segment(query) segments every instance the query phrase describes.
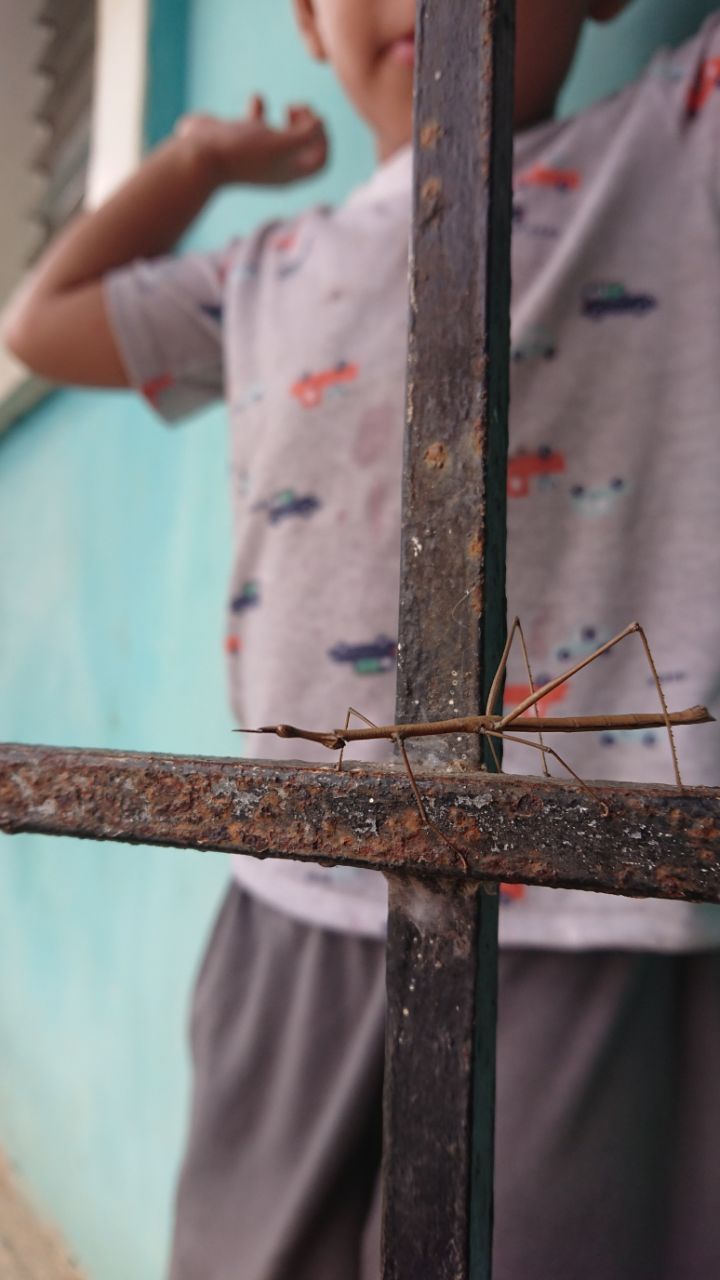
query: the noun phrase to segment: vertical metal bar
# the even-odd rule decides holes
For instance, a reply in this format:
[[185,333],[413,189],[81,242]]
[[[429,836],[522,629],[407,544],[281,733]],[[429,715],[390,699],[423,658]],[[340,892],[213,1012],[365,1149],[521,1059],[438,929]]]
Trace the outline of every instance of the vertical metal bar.
[[[413,243],[404,488],[398,720],[428,719],[481,710],[501,652],[505,629],[504,551],[508,389],[514,0],[418,0]],[[497,897],[459,879],[442,884],[389,877],[388,1004],[385,1099],[383,1262],[385,1280],[489,1280],[491,1263]],[[423,764],[457,761],[477,768],[484,762],[480,741],[428,740],[414,749]]]

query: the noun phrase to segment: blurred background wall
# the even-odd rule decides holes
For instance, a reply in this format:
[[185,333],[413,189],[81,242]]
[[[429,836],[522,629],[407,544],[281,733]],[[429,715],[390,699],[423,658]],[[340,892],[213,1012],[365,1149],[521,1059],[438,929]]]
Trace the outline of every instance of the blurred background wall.
[[[222,612],[229,547],[223,410],[219,407],[178,428],[164,429],[140,403],[125,394],[56,392],[0,439],[0,740],[227,755],[237,750],[224,697]],[[184,1129],[188,1082],[184,1037],[188,986],[228,871],[220,855],[30,838],[0,838],[0,1139],[43,1210],[61,1226],[93,1280],[158,1280],[163,1273],[174,1175]],[[328,173],[302,190],[222,194],[188,237],[193,246],[213,246],[265,219],[317,200],[337,200],[373,166],[368,136],[346,107],[327,70],[308,63],[293,32],[287,0],[186,0],[158,0],[151,32],[146,124],[150,140],[162,134],[182,98],[186,110],[241,111],[251,91],[263,91],[275,113],[288,101],[310,101],[329,121],[334,149]],[[610,28],[588,32],[561,107],[570,112],[619,86],[639,70],[657,44],[683,38],[715,6],[708,0],[641,0]]]

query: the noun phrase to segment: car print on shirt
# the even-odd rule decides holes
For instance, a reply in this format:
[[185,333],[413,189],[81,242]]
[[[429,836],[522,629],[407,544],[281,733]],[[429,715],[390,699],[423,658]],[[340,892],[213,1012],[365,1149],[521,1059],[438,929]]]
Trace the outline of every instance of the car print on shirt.
[[534,221],[524,206],[514,201],[512,211],[513,227],[520,230],[525,234],[539,238],[548,239],[553,239],[558,237],[560,233],[559,227]]
[[222,324],[224,312],[224,308],[222,304],[200,304],[200,310],[210,319],[218,325]]
[[305,495],[299,495],[292,489],[286,489],[276,493],[269,499],[258,503],[252,508],[253,512],[266,511],[270,523],[275,525],[291,516],[302,516],[306,518],[319,510],[322,504],[318,498],[311,494]]
[[701,66],[698,74],[689,91],[687,101],[687,111],[690,116],[694,116],[700,113],[705,106],[715,90],[720,87],[720,57],[714,57],[706,60]]
[[649,748],[655,746],[659,739],[658,733],[650,729],[627,729],[621,730],[605,731],[599,735],[599,741],[601,745],[608,748],[629,743],[636,745],[640,744]]
[[253,579],[244,583],[239,593],[231,600],[230,607],[232,612],[239,613],[251,607],[259,605],[260,601],[260,591],[258,582]]
[[313,408],[322,403],[326,395],[341,394],[345,391],[344,384],[354,381],[359,375],[359,366],[342,360],[331,368],[315,373],[305,373],[290,387],[290,392],[304,408]]
[[526,892],[526,886],[519,884],[501,883],[499,887],[500,895],[500,905],[510,905],[515,902],[522,900],[525,896]]
[[511,354],[514,361],[520,363],[539,359],[552,360],[557,356],[557,345],[548,332],[541,326],[536,326],[526,331],[519,340],[517,344],[513,346]]
[[551,488],[556,485],[555,477],[565,471],[566,464],[564,455],[553,450],[548,446],[542,446],[533,452],[523,449],[518,450],[508,459],[507,492],[510,498],[524,498],[529,496],[534,489]]
[[630,485],[620,477],[614,477],[607,485],[589,488],[580,484],[573,485],[570,490],[571,503],[576,512],[586,518],[599,518],[610,514],[617,505],[620,500],[630,492]]
[[581,311],[584,316],[598,321],[609,315],[633,315],[641,318],[658,307],[658,300],[651,294],[630,292],[624,284],[616,282],[599,282],[589,284],[582,290]]
[[293,228],[279,233],[273,237],[270,243],[273,250],[281,253],[291,251],[296,247],[299,237],[299,232],[297,228]]
[[[532,691],[529,684],[519,683],[515,684],[505,684],[503,709],[506,714],[530,695]],[[550,691],[536,704],[541,715],[548,714],[552,707],[563,702],[567,696],[568,690],[568,685],[561,685]],[[550,675],[544,673],[534,676],[534,687],[536,691],[552,679]],[[526,714],[533,715],[535,711],[531,711]]]
[[276,273],[277,279],[283,279],[292,275],[299,271],[306,261],[310,252],[311,244],[308,240],[303,246],[300,233],[296,228],[276,235],[270,242],[270,247],[278,256]]
[[575,169],[546,166],[538,164],[521,173],[518,178],[519,185],[526,187],[543,187],[564,193],[574,191],[580,188],[582,180],[580,172]]
[[338,643],[328,651],[328,656],[335,662],[349,664],[358,675],[384,674],[395,670],[397,658],[397,641],[384,635],[379,635],[373,641],[356,644]]
[[213,399],[217,397],[220,371],[208,366],[207,370],[194,373],[183,372],[178,378],[169,372],[165,372],[145,382],[140,388],[143,395],[155,409],[159,409],[166,392],[178,386],[186,393],[190,393],[202,400],[206,398]]
[[557,661],[565,665],[579,661],[593,653],[603,644],[611,638],[611,633],[607,630],[588,625],[574,630],[565,642],[556,647],[554,655]]
[[173,375],[167,372],[155,377],[142,384],[141,389],[142,394],[154,408],[158,408],[162,393],[172,387],[175,382]]

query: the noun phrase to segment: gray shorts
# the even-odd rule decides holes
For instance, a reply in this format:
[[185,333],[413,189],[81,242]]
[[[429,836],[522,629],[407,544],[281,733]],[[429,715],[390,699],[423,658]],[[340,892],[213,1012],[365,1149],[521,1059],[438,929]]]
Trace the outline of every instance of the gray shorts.
[[[504,952],[500,972],[494,1280],[720,1280],[720,953],[676,957],[633,953]],[[233,885],[223,903],[198,978],[191,1020],[194,1092],[187,1151],[179,1182],[170,1280],[378,1280],[385,948],[376,942],[307,926],[259,903]]]

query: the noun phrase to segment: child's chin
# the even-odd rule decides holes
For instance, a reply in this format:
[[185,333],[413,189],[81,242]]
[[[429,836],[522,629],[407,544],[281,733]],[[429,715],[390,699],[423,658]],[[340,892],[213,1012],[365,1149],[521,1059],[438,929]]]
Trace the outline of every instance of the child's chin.
[[413,68],[415,61],[415,45],[414,38],[404,37],[393,42],[390,46],[388,52],[388,57],[390,61],[397,65]]

